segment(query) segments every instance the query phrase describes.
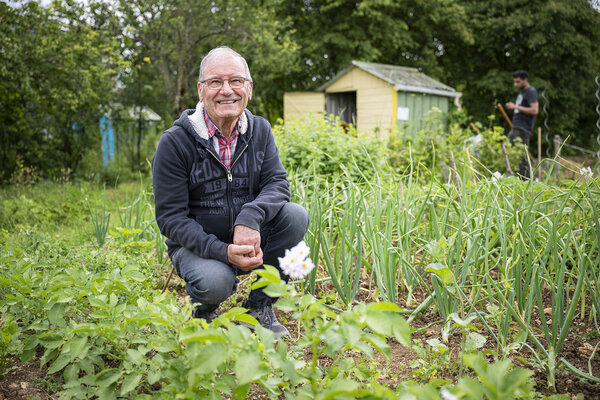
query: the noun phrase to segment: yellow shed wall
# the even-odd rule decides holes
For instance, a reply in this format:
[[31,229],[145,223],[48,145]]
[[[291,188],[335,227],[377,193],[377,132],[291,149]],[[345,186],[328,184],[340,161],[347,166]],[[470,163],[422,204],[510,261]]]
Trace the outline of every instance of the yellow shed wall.
[[387,137],[390,131],[395,124],[395,109],[396,93],[392,85],[356,67],[350,71],[339,79],[326,89],[326,93],[356,91],[357,107],[357,128],[359,131],[366,132],[379,127],[381,137]]
[[286,122],[292,119],[300,119],[311,114],[320,115],[324,115],[325,105],[325,100],[324,93],[320,92],[288,92],[284,94],[284,121]]

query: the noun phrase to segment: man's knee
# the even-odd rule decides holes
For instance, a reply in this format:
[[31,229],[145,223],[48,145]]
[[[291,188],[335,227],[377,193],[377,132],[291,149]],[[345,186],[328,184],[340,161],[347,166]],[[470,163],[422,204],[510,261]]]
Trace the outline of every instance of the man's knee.
[[219,274],[205,275],[198,279],[187,282],[188,293],[192,299],[200,302],[204,304],[218,305],[229,298],[235,290],[236,283],[235,276],[232,272],[231,274]]
[[299,237],[300,241],[306,232],[307,232],[309,223],[309,216],[307,211],[301,205],[294,203],[286,203],[280,212],[277,218],[281,218],[283,224],[294,234],[291,236]]
[[187,249],[183,249],[174,257],[174,263],[177,267],[178,272],[181,277],[186,283],[186,290],[194,302],[200,302],[206,304],[218,304],[225,300],[235,291],[236,281],[235,273],[230,266],[217,260],[205,259],[198,257]]

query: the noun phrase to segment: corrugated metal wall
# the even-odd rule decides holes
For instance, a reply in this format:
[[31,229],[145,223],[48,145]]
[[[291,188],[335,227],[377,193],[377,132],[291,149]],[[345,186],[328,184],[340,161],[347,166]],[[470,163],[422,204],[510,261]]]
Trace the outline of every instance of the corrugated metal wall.
[[[427,119],[430,113],[433,108],[438,108],[444,113],[448,111],[450,98],[448,97],[422,93],[399,92],[397,94],[396,128],[400,131],[405,132],[409,134],[413,134],[426,127]],[[440,124],[445,125],[446,120],[442,117],[439,121]]]

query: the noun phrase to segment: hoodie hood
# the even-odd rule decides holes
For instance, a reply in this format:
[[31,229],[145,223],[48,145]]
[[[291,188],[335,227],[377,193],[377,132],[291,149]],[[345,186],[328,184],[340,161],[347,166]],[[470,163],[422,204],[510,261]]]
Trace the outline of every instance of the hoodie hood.
[[[181,114],[180,118],[176,120],[174,124],[182,127],[187,131],[196,135],[200,138],[206,140],[210,139],[203,113],[204,107],[203,102],[198,102],[195,110],[186,110]],[[245,111],[239,118],[238,122],[239,128],[239,134],[244,135],[248,129],[248,118]]]

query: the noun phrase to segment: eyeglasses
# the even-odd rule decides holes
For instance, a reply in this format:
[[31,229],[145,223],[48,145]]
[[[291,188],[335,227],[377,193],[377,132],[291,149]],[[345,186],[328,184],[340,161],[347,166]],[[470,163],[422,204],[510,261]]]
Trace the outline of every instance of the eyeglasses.
[[224,82],[228,82],[229,86],[233,89],[239,89],[243,87],[246,81],[249,81],[249,79],[244,77],[240,77],[236,76],[228,79],[223,79],[215,78],[203,80],[200,81],[203,85],[205,82],[210,89],[222,89]]

